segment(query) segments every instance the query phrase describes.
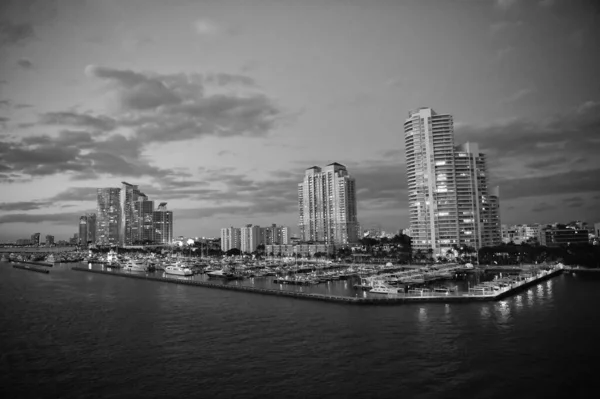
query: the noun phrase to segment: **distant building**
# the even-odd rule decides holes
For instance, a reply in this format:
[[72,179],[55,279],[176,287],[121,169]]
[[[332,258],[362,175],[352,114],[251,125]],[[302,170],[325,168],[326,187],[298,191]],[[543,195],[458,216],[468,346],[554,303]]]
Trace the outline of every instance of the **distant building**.
[[288,244],[290,236],[290,231],[289,227],[279,226],[273,224],[268,227],[261,227],[261,240],[260,244],[268,245],[271,244]]
[[154,234],[155,234],[154,242],[162,244],[171,244],[173,240],[173,212],[168,210],[167,209],[167,202],[161,202],[158,207],[153,213]]
[[31,243],[31,239],[17,239],[16,244],[17,245],[21,245],[19,246],[26,245],[30,245]]
[[50,235],[46,235],[45,240],[45,244],[46,246],[50,246],[54,245],[54,236]]
[[78,244],[84,247],[86,247],[91,244],[96,244],[96,231],[97,225],[96,218],[96,214],[92,213],[88,213],[80,217],[79,224],[79,240]]
[[40,242],[40,233],[33,233],[35,234],[31,235],[30,244],[31,245],[39,246]]
[[241,250],[241,228],[230,227],[228,228],[221,228],[221,251],[226,252],[232,249],[236,248]]
[[122,186],[120,192],[120,198],[121,218],[119,238],[121,246],[128,246],[132,245],[139,240],[138,229],[139,231],[138,213],[135,205],[140,197],[148,199],[144,194],[140,192],[137,185],[130,184],[126,182],[122,182]]
[[133,243],[151,243],[155,242],[156,233],[155,235],[154,216],[154,201],[148,200],[146,196],[140,196],[134,205],[136,216],[137,225],[136,230],[137,233]]
[[79,234],[77,233],[75,233],[73,237],[69,239],[69,244],[74,245],[78,245],[79,243]]
[[306,170],[303,182],[298,184],[299,227],[302,241],[324,242],[330,244],[336,244],[340,245],[357,242],[359,238],[359,227],[357,217],[357,205],[355,179],[350,176],[345,166],[335,162],[322,169],[316,166],[311,167]]
[[562,226],[553,227],[548,225],[547,227],[541,228],[539,234],[539,242],[541,246],[555,247],[571,245],[585,244],[589,243],[589,233],[587,229],[570,228]]
[[294,257],[292,256],[303,257],[312,257],[318,253],[325,255],[330,255],[334,253],[335,248],[335,244],[315,243],[296,243],[298,244],[270,245],[265,245],[265,252],[267,256]]
[[117,245],[120,243],[121,223],[121,213],[120,188],[99,188],[97,191],[97,216],[96,241],[99,245]]
[[240,248],[241,252],[246,253],[253,253],[262,242],[261,234],[261,230],[260,226],[250,224],[245,226],[240,229]]

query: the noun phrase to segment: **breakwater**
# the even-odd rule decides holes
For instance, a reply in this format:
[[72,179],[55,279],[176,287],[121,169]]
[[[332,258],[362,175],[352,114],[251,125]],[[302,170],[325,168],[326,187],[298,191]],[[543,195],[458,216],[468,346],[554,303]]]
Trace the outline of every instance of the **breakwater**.
[[212,282],[165,277],[161,277],[99,270],[81,267],[73,267],[72,270],[121,277],[202,287],[243,292],[247,292],[265,295],[279,296],[341,303],[347,303],[361,305],[394,305],[412,303],[434,302],[445,303],[455,303],[479,301],[494,301],[512,295],[518,291],[561,273],[563,269],[558,269],[532,277],[512,286],[490,294],[447,294],[425,295],[409,295],[403,294],[387,295],[381,298],[373,298],[338,296],[282,290],[236,285],[228,285]]
[[50,273],[48,269],[38,268],[31,266],[27,265],[15,264],[14,263],[13,268],[31,271],[34,272],[42,273],[46,274]]
[[31,261],[21,260],[17,260],[16,262],[24,264],[29,264],[39,266],[49,267],[53,267],[53,263],[43,262]]

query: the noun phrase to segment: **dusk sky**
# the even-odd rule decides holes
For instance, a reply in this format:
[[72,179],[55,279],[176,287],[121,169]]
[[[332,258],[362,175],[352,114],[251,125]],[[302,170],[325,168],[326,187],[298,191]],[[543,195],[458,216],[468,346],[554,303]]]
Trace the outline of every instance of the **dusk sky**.
[[363,228],[378,226],[390,232],[409,227],[403,124],[411,109],[424,106],[455,116],[455,144],[474,140],[487,155],[491,184],[500,186],[501,221],[505,224],[542,222],[600,221],[600,77],[600,2],[593,0],[410,0],[206,1],[104,0],[0,1],[0,241],[29,237],[34,231],[64,239],[77,232],[79,215],[95,210],[97,187],[119,187],[122,181],[136,184],[155,202],[167,202],[175,217],[174,236],[218,236],[220,227],[276,223],[297,229],[297,186],[308,166],[342,162],[356,179],[359,221]]

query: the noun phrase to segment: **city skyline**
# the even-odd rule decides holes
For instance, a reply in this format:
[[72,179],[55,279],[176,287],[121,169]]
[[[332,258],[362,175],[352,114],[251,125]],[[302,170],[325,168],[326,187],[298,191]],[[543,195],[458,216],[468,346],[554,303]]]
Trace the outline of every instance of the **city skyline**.
[[409,110],[426,106],[454,116],[456,143],[476,142],[488,158],[489,186],[501,186],[501,215],[503,224],[600,219],[597,203],[600,197],[597,130],[600,125],[600,83],[596,77],[600,64],[594,55],[599,5],[581,0],[527,1],[322,1],[318,7],[284,1],[223,2],[153,2],[4,1],[0,7],[0,232],[0,240],[15,240],[38,230],[61,238],[73,236],[80,216],[96,209],[96,187],[108,187],[124,180],[137,182],[151,198],[165,198],[174,212],[175,235],[216,237],[223,226],[281,223],[297,231],[297,186],[307,167],[338,162],[346,166],[356,180],[357,212],[362,227],[377,225],[390,232],[410,226],[403,123]]

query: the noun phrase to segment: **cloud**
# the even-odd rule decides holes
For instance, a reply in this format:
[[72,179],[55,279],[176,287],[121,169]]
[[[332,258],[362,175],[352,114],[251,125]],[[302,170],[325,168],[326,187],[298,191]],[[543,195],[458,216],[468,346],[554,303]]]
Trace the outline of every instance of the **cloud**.
[[97,189],[94,187],[71,187],[63,191],[48,199],[52,203],[58,202],[79,201],[97,201]]
[[95,116],[73,112],[52,112],[41,115],[40,119],[40,123],[50,125],[67,126],[86,127],[103,131],[110,131],[116,128],[117,125],[115,120],[106,116]]
[[217,24],[209,20],[205,19],[199,19],[194,22],[194,28],[196,33],[202,36],[213,36],[218,34],[221,30],[217,25]]
[[506,103],[511,103],[516,102],[531,94],[535,92],[535,90],[530,88],[525,88],[517,91],[512,94],[504,99],[503,102]]
[[14,23],[8,20],[0,20],[0,46],[5,45],[5,46],[14,45],[22,45],[30,40],[35,37],[34,29],[32,25],[27,23]]
[[548,7],[548,8],[553,6],[554,5],[556,1],[554,0],[541,0],[537,3],[542,7]]
[[86,212],[84,211],[80,212],[62,213],[33,214],[29,213],[6,214],[0,216],[0,224],[15,223],[27,223],[36,224],[46,222],[51,222],[58,225],[77,225],[80,216]]
[[462,142],[470,141],[479,143],[482,151],[507,158],[536,159],[543,159],[549,156],[556,156],[556,148],[563,146],[564,153],[569,154],[571,158],[590,158],[592,154],[599,150],[600,143],[596,142],[597,132],[600,127],[600,102],[589,101],[563,113],[535,121],[522,118],[513,119],[507,122],[481,126],[465,125],[455,127],[455,142]]
[[128,70],[119,70],[90,65],[85,70],[87,75],[109,80],[114,84],[119,93],[120,99],[124,107],[136,110],[154,109],[162,105],[180,103],[182,100],[174,91],[167,88],[163,82],[157,79],[152,79],[142,74]]
[[511,46],[507,46],[498,50],[497,49],[496,56],[498,60],[502,60],[506,58],[515,51],[515,48]]
[[23,69],[29,69],[33,68],[33,66],[32,62],[26,59],[20,59],[17,61],[17,65]]
[[532,212],[538,213],[556,209],[556,206],[548,204],[549,203],[543,202],[533,206],[531,209]]
[[500,9],[505,10],[507,10],[511,8],[517,4],[517,0],[494,0],[495,6]]
[[600,191],[600,179],[598,179],[600,168],[580,171],[571,171],[555,173],[543,176],[537,176],[507,179],[500,180],[497,182],[500,187],[500,198],[505,200],[512,199],[530,197],[556,195],[568,193],[578,193],[595,192]]
[[51,204],[47,202],[31,201],[25,201],[23,202],[19,202],[5,203],[7,202],[0,203],[0,210],[5,211],[20,211],[35,210],[45,208]]

